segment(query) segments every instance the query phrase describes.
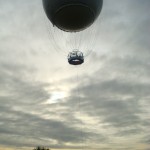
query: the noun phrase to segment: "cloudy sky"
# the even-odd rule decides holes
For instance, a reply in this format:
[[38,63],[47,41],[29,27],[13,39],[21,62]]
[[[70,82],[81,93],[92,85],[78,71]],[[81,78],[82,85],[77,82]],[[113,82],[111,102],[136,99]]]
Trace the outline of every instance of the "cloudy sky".
[[[150,150],[150,69],[150,9],[150,0],[121,0],[104,0],[103,9],[98,19],[92,27],[82,34],[71,35],[66,35],[54,29],[44,13],[41,0],[0,0],[0,150],[9,150],[32,149],[38,145],[45,146],[55,150],[61,149],[70,150],[74,149],[99,150]],[[83,65],[77,67],[68,65],[66,55],[76,42],[79,47],[87,56]],[[92,51],[89,56],[87,45]]]

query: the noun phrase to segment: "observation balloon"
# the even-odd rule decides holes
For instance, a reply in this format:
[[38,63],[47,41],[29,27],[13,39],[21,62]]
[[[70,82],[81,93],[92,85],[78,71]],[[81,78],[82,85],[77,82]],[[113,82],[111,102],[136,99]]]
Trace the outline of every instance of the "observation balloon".
[[45,12],[47,16],[53,25],[57,26],[59,29],[70,32],[75,32],[83,30],[90,26],[96,19],[99,15],[101,11],[103,2],[103,0],[43,0],[43,4]]

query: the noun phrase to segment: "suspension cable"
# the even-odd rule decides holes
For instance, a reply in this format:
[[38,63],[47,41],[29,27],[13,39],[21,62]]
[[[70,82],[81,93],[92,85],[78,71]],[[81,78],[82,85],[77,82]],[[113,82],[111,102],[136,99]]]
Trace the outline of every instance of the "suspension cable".
[[78,103],[77,107],[79,108],[77,108],[80,121],[81,121],[81,129],[80,127],[81,132],[80,137],[81,135],[81,150],[84,150],[84,137],[83,133],[84,125],[82,120],[83,118],[81,116],[81,99],[79,89],[78,82],[79,84],[79,77],[78,70],[78,66],[76,66],[76,71],[77,69],[76,73],[76,77],[77,83],[76,81],[77,85],[77,93]]

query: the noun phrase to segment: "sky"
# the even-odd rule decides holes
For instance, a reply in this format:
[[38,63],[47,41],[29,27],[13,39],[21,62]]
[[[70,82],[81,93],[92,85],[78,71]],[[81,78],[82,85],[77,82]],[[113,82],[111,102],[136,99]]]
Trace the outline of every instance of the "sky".
[[[61,31],[51,25],[44,12],[41,0],[0,0],[0,150],[27,150],[32,149],[37,146],[45,146],[51,149],[56,150],[62,149],[67,150],[83,149],[90,150],[150,150],[150,70],[150,16],[149,14],[150,0],[114,0],[104,0],[103,7],[100,16],[92,26],[84,32],[80,33],[66,35]],[[77,48],[85,54],[85,63],[80,66],[72,66],[68,64],[67,59],[68,50],[71,51],[75,43],[79,45]]]

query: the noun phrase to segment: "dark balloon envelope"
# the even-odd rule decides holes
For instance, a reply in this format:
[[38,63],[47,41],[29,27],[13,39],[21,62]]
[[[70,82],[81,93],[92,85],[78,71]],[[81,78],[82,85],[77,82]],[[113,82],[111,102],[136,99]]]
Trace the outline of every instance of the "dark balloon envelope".
[[55,25],[62,30],[70,32],[75,32],[83,30],[91,25],[96,19],[100,13],[102,8],[103,0],[43,0],[43,5],[47,16],[52,23],[54,25]]

